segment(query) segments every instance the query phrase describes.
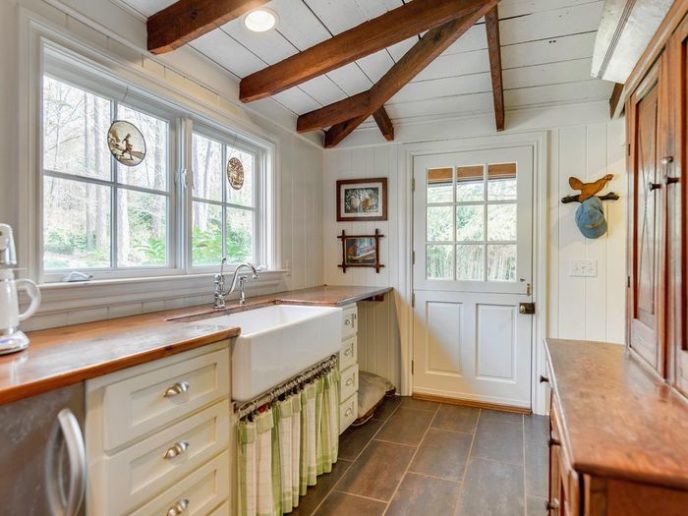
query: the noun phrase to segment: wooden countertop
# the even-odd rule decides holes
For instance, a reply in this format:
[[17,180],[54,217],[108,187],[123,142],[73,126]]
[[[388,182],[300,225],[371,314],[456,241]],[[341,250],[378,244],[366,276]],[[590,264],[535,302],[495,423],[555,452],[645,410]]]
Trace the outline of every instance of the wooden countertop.
[[571,458],[573,468],[581,473],[688,489],[688,403],[647,370],[627,356],[624,346],[599,342],[547,339],[546,344],[551,370],[550,381],[558,402],[562,419],[562,438]]
[[[27,333],[31,343],[26,351],[0,357],[0,403],[6,403],[178,353],[240,335],[240,327],[226,328],[202,322],[205,314],[219,314],[206,306],[199,306],[43,330]],[[340,306],[387,293],[392,288],[346,287],[323,286],[252,298],[242,310],[273,304],[301,304],[331,306]],[[238,304],[229,304],[226,311],[238,310]]]

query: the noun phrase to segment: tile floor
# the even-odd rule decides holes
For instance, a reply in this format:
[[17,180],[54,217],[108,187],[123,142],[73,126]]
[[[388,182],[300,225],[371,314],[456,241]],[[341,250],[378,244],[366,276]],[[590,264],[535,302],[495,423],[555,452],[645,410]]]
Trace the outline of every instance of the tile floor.
[[301,501],[299,509],[291,513],[301,515],[414,515],[433,516],[454,515],[477,516],[544,516],[546,512],[548,454],[547,447],[547,417],[529,416],[434,403],[406,398],[396,398],[386,401],[370,422],[361,427],[347,429],[340,441],[340,459],[330,474],[319,477],[318,482]]

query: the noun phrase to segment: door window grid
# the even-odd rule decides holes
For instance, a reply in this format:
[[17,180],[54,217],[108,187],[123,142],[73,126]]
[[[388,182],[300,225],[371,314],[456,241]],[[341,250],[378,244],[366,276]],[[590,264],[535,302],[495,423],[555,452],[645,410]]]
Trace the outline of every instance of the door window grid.
[[517,233],[516,163],[474,165],[428,169],[426,173],[427,210],[426,215],[426,275],[428,279],[436,279],[466,281],[516,281],[516,270],[517,258],[516,247]]

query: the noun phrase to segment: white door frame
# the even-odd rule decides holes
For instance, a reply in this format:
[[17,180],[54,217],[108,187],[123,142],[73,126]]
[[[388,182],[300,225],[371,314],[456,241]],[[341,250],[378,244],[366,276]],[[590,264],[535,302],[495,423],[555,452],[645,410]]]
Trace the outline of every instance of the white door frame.
[[531,388],[532,411],[539,414],[547,414],[547,389],[539,381],[539,376],[545,372],[545,360],[544,339],[547,334],[548,255],[549,208],[548,183],[549,131],[536,132],[422,143],[405,144],[405,166],[400,162],[400,185],[407,185],[399,191],[406,192],[405,199],[399,199],[400,221],[400,249],[399,264],[405,264],[405,277],[401,278],[400,292],[406,303],[399,323],[404,329],[401,333],[401,384],[402,395],[412,395],[413,382],[411,371],[411,362],[413,355],[413,309],[411,305],[413,290],[413,271],[411,256],[413,241],[413,204],[412,183],[414,157],[424,155],[489,149],[494,147],[532,146],[534,159],[533,176],[533,300],[537,307],[534,319],[532,351]]

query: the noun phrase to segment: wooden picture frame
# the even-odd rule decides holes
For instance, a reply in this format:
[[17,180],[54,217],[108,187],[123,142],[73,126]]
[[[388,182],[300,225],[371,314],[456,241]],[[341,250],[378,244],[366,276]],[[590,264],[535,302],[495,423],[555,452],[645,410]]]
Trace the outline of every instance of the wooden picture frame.
[[373,178],[371,179],[362,179],[340,180],[336,181],[336,205],[338,222],[360,221],[386,221],[388,217],[388,207],[387,178]]
[[342,263],[338,266],[346,273],[347,268],[375,268],[378,274],[381,268],[385,266],[380,263],[380,258],[379,241],[384,237],[377,228],[374,235],[349,235],[343,230],[337,238],[341,240],[342,244]]

